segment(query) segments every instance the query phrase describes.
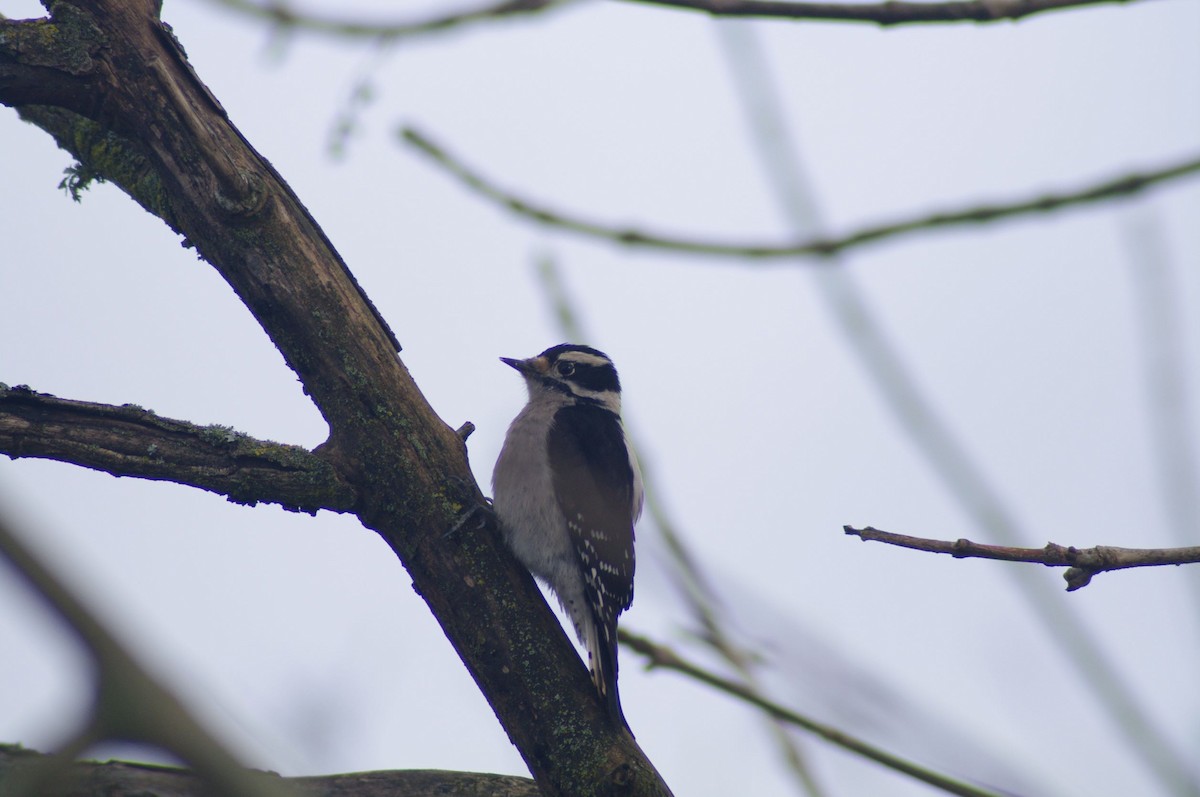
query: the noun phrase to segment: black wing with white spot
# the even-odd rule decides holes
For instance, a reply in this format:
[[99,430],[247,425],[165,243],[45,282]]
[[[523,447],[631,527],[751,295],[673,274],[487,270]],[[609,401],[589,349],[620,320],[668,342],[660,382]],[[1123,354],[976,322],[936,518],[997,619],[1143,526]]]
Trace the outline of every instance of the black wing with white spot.
[[578,553],[593,629],[584,629],[594,679],[610,708],[623,722],[617,690],[617,616],[632,603],[635,564],[634,543],[633,473],[620,419],[612,411],[595,405],[575,404],[558,410],[547,441],[556,496]]

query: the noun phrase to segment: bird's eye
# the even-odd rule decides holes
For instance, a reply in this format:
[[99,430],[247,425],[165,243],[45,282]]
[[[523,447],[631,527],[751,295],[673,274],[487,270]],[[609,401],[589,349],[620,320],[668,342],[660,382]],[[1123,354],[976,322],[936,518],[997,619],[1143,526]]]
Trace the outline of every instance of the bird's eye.
[[575,364],[571,362],[559,362],[557,365],[557,370],[560,375],[564,377],[569,377],[575,373]]

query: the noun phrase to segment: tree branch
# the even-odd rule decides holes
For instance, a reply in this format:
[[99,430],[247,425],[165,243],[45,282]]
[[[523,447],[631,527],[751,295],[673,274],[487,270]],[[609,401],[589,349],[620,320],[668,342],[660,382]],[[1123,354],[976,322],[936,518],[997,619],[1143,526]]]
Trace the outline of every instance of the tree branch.
[[682,658],[671,649],[622,628],[618,632],[620,643],[647,658],[647,668],[659,667],[682,673],[761,709],[774,718],[801,728],[837,746],[949,793],[966,797],[1000,797],[994,792],[986,790],[927,769],[834,728],[811,719],[761,696],[750,686],[724,678]]
[[[63,106],[135,145],[160,191],[162,214],[227,282],[275,344],[329,425],[330,436],[321,453],[355,494],[355,514],[392,547],[546,795],[665,795],[671,793],[629,733],[611,722],[580,659],[531,578],[505,549],[470,469],[463,440],[436,415],[397,356],[397,341],[314,219],[273,168],[243,138],[187,62],[181,47],[157,17],[157,4],[140,0],[60,0],[49,4],[55,37],[26,36],[26,47],[9,46],[32,23],[0,21],[0,102],[13,106],[46,105]],[[87,158],[74,139],[58,139],[88,170],[137,195],[124,177]],[[46,68],[56,70],[54,82],[76,87],[31,95]],[[66,59],[67,51],[84,53],[87,58]]]
[[71,463],[119,476],[172,481],[220,494],[239,504],[276,503],[290,510],[314,513],[320,508],[338,512],[353,511],[355,490],[343,481],[328,460],[303,448],[252,438],[223,425],[198,426],[184,421],[168,419],[134,405],[116,406],[63,399],[21,387],[10,388],[0,383],[0,453],[12,458],[35,457]]
[[[818,238],[775,245],[708,241],[610,225],[586,219],[519,196],[500,187],[414,128],[404,128],[399,132],[402,139],[477,194],[519,215],[544,225],[624,245],[719,257],[766,260],[811,257],[824,258],[862,245],[917,232],[969,224],[981,224],[1018,216],[1045,213],[1071,206],[1132,196],[1159,184],[1200,172],[1200,154],[1163,167],[1104,180],[1079,189],[1051,192],[1032,198],[982,204],[971,208],[916,215],[895,221],[870,225],[840,237]],[[828,265],[833,261],[825,260],[818,264]]]
[[961,539],[952,542],[897,534],[868,527],[861,529],[843,526],[846,535],[856,536],[865,541],[876,541],[910,549],[951,555],[957,558],[981,558],[1006,561],[1039,563],[1049,567],[1069,567],[1063,575],[1067,583],[1067,591],[1074,591],[1087,585],[1096,573],[1138,567],[1200,563],[1200,546],[1162,549],[1139,549],[1103,546],[1082,549],[1050,543],[1043,548],[1023,548],[981,544]]
[[921,23],[956,22],[974,22],[983,23],[1019,19],[1041,12],[1101,4],[1134,2],[1136,0],[962,0],[951,2],[906,2],[900,0],[872,3],[773,2],[769,0],[631,0],[641,3],[698,11],[717,17],[747,17],[864,22],[887,26]]

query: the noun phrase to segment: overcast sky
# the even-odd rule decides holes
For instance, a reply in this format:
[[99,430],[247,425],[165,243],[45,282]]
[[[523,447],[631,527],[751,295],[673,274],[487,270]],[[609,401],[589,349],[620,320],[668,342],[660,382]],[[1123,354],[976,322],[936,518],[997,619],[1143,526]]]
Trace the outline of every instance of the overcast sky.
[[[414,125],[509,188],[588,218],[706,238],[781,243],[796,228],[759,156],[732,65],[764,56],[787,119],[782,140],[800,162],[826,230],[1086,185],[1195,156],[1200,147],[1200,3],[1166,0],[1048,14],[1013,24],[907,27],[765,21],[725,32],[704,16],[614,1],[377,48],[361,43],[278,33],[208,2],[173,0],[163,10],[199,73],[245,136],[296,190],[399,336],[406,366],[446,423],[475,422],[471,462],[485,490],[507,424],[525,400],[521,380],[496,358],[529,356],[563,339],[535,272],[538,258],[554,259],[595,345],[611,354],[621,372],[627,415],[663,503],[710,573],[739,630],[764,656],[763,678],[787,704],[944,770],[1037,795],[1169,794],[1129,745],[1018,589],[1015,567],[1074,615],[1125,676],[1141,707],[1186,757],[1200,748],[1198,572],[1177,568],[1111,573],[1068,595],[1058,570],[919,554],[845,538],[843,523],[939,538],[995,542],[905,432],[828,300],[853,290],[1029,543],[1150,547],[1196,543],[1197,517],[1173,527],[1154,444],[1157,403],[1145,370],[1170,348],[1145,342],[1146,320],[1166,321],[1183,359],[1169,367],[1191,394],[1170,439],[1197,446],[1200,351],[1200,180],[1183,181],[1133,200],[985,227],[914,236],[847,252],[832,283],[810,261],[746,262],[638,251],[532,226],[471,194],[396,138],[401,124]],[[406,767],[525,773],[522,763],[388,547],[349,517],[237,506],[191,488],[112,477],[46,461],[0,459],[0,500],[49,560],[248,762],[292,775]],[[71,158],[5,108],[0,126],[0,381],[79,400],[139,404],[167,417],[229,425],[252,436],[315,447],[327,430],[282,359],[218,275],[162,224],[109,185],[96,186],[76,205],[55,187]],[[639,742],[678,795],[797,793],[757,714],[674,674],[644,671],[635,653],[622,652],[622,703]],[[0,740],[50,750],[83,714],[89,685],[83,653],[5,568],[0,574]],[[688,634],[696,627],[673,591],[654,524],[642,522],[636,602],[622,622],[718,667]],[[920,795],[930,791],[801,736],[830,794]],[[341,158],[330,154],[331,135],[364,79],[371,87]],[[1143,301],[1148,269],[1166,278],[1165,299]],[[0,1],[5,16],[39,16],[35,3]],[[421,13],[417,3],[374,3],[392,14]]]

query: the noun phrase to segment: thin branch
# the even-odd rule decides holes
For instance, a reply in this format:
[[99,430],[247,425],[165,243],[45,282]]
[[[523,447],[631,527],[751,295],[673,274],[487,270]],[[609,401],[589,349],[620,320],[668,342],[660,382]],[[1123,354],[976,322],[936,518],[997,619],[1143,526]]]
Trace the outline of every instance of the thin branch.
[[480,22],[533,14],[568,5],[578,0],[509,0],[473,9],[438,14],[422,19],[409,19],[397,21],[370,21],[361,19],[326,17],[297,10],[288,3],[275,0],[256,2],[252,0],[209,0],[220,6],[284,28],[340,37],[391,40],[445,31]]
[[[1049,192],[1032,198],[986,203],[962,210],[948,210],[865,226],[841,237],[819,237],[783,244],[734,243],[675,236],[589,220],[522,197],[500,186],[460,160],[424,134],[410,127],[400,130],[401,138],[474,192],[518,214],[541,224],[624,245],[719,257],[767,260],[807,257],[827,257],[858,246],[921,231],[971,224],[981,224],[1018,216],[1045,213],[1071,206],[1132,196],[1159,184],[1200,172],[1200,153],[1166,166],[1107,179],[1079,189]],[[833,265],[829,260],[820,265]]]
[[622,644],[646,657],[648,668],[660,667],[682,673],[756,706],[775,718],[803,729],[845,750],[858,754],[895,771],[905,774],[948,793],[968,797],[999,797],[996,793],[949,777],[920,766],[876,747],[860,739],[818,722],[763,697],[747,685],[726,679],[684,659],[669,648],[620,628],[619,639]]
[[241,504],[276,503],[289,510],[315,513],[319,508],[342,513],[353,510],[356,492],[342,480],[329,461],[301,447],[254,439],[229,427],[217,425],[202,426],[162,417],[135,405],[117,406],[63,399],[21,387],[10,388],[0,384],[0,453],[12,458],[33,457],[72,463],[118,476],[170,481],[204,489]]
[[1051,543],[1042,548],[1025,548],[982,544],[963,539],[948,541],[915,537],[878,530],[871,527],[859,529],[844,525],[846,535],[856,536],[865,541],[875,541],[915,550],[952,555],[956,558],[981,558],[1005,561],[1039,563],[1049,567],[1069,567],[1064,574],[1068,591],[1073,591],[1087,585],[1096,573],[1138,567],[1191,564],[1200,563],[1200,546],[1162,549],[1139,549],[1110,546],[1097,546],[1083,549]]
[[889,0],[885,2],[856,4],[808,2],[772,2],[768,0],[632,0],[636,2],[699,11],[717,17],[748,17],[863,22],[889,26],[919,23],[966,22],[984,23],[1020,19],[1041,12],[1102,4],[1128,3],[1136,0],[960,0],[952,2],[905,2],[901,0]]

